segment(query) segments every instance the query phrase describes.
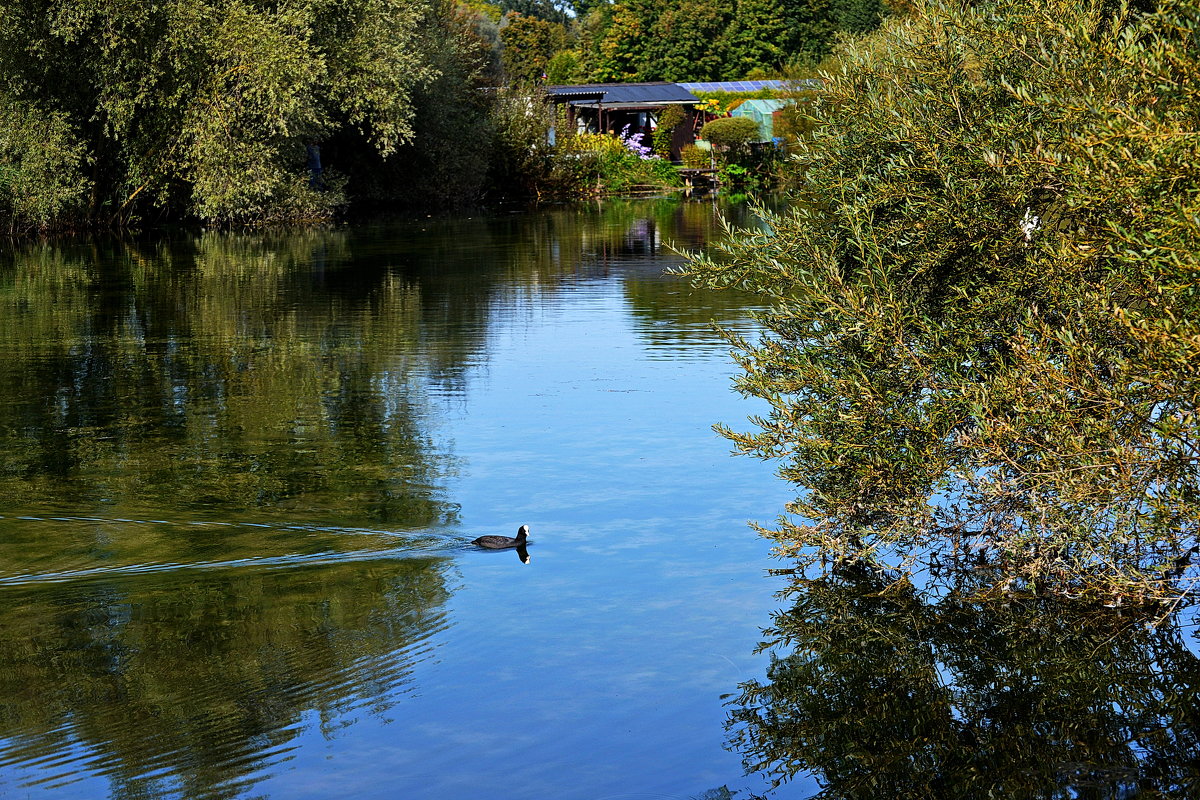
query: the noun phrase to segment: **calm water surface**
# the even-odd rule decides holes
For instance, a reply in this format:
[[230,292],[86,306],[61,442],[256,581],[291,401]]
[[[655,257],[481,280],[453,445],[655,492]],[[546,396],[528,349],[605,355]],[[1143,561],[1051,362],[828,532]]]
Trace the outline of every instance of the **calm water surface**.
[[[576,798],[743,796],[766,785],[762,777],[743,777],[739,755],[725,748],[726,695],[766,667],[754,649],[773,603],[766,544],[746,528],[747,519],[772,519],[788,495],[765,465],[734,457],[709,426],[756,410],[731,391],[727,348],[708,327],[713,318],[744,328],[745,297],[698,293],[661,271],[678,260],[664,245],[699,246],[718,233],[713,205],[666,200],[279,235],[206,234],[135,242],[28,245],[2,257],[0,280],[0,794],[9,797],[399,797]],[[522,522],[532,527],[531,562],[466,546],[478,534],[513,534]]]
[[[771,521],[790,496],[766,464],[734,457],[709,425],[761,411],[729,389],[734,367],[710,320],[750,334],[748,297],[697,292],[662,271],[678,261],[663,244],[699,247],[720,235],[714,205],[664,200],[278,235],[205,234],[147,241],[30,245],[0,254],[0,796],[7,798],[433,798],[753,800],[781,780],[776,798],[1200,798],[1200,667],[1194,614],[1175,624],[1106,609],[1065,609],[1029,600],[984,604],[967,599],[995,577],[971,570],[950,591],[924,593],[849,571],[817,580],[763,576],[775,563],[746,520]],[[479,534],[514,534],[521,523],[533,529],[528,564],[513,551],[483,552],[467,545]]]

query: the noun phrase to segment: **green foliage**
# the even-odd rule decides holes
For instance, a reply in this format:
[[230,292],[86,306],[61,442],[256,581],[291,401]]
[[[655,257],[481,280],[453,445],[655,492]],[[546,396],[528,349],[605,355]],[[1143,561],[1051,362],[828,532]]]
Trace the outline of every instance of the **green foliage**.
[[579,31],[585,71],[593,81],[661,80],[676,81],[732,80],[754,75],[778,74],[790,65],[812,67],[829,54],[838,33],[860,34],[875,29],[886,15],[881,0],[737,0],[734,4],[717,0],[669,0],[660,3],[647,0],[618,0],[614,3],[591,6]]
[[684,167],[694,169],[705,169],[710,167],[712,163],[710,151],[702,150],[693,144],[688,144],[683,147],[681,151],[681,160]]
[[[503,195],[546,197],[575,197],[599,194],[615,194],[650,188],[659,189],[681,185],[678,173],[670,162],[657,158],[643,159],[622,144],[618,138],[603,134],[573,133],[561,115],[556,119],[541,90],[510,88],[499,92],[494,109],[495,141],[490,178],[494,192]],[[555,147],[549,146],[547,132],[553,123],[559,137]]]
[[835,14],[839,29],[851,34],[860,34],[872,31],[879,27],[887,11],[885,3],[881,0],[839,0],[834,4]]
[[757,65],[750,68],[747,72],[745,76],[747,80],[763,80],[780,79],[784,77],[782,69],[769,67],[761,65]]
[[507,15],[500,32],[503,49],[501,58],[509,83],[535,83],[540,81],[552,56],[564,48],[567,40],[565,29],[561,23],[547,21],[513,12]]
[[643,71],[644,55],[643,48],[655,18],[655,5],[647,0],[630,0],[593,10],[589,18],[590,38],[594,51],[590,60],[591,82],[624,82],[647,79]]
[[660,189],[679,186],[681,182],[677,170],[667,161],[657,158],[643,159],[624,146],[619,139],[608,135],[583,133],[565,137],[555,153],[555,179],[552,189],[553,193],[563,196],[591,194],[617,194],[646,189]]
[[787,47],[789,33],[785,14],[786,0],[740,0],[736,4],[731,27],[727,34],[727,63],[724,72],[725,76],[751,78],[753,74],[772,69],[777,69],[788,60]]
[[655,154],[663,158],[669,157],[671,150],[671,146],[676,129],[686,120],[686,114],[681,106],[672,105],[664,108],[658,115],[657,126],[653,134],[653,149]]
[[573,50],[560,50],[551,57],[546,65],[547,83],[551,85],[559,85],[578,83],[581,76],[581,62],[578,52]]
[[804,520],[782,519],[773,535],[785,554],[909,565],[928,551],[971,551],[1005,568],[1004,588],[1135,599],[1169,593],[1200,533],[1200,408],[1200,292],[1195,277],[1200,267],[1200,145],[1194,135],[1200,101],[1200,61],[1193,46],[1200,19],[1197,0],[1171,0],[1149,15],[1106,3],[996,1],[968,8],[929,2],[872,38],[848,45],[816,111],[820,124],[800,147],[795,170],[805,183],[803,203],[692,263],[691,273],[702,285],[750,288],[774,302],[761,343],[740,341],[741,390],[770,403],[756,433],[727,433],[744,452],[782,460],[780,474],[804,490],[790,509]]
[[[51,120],[60,139],[70,130],[80,154],[62,159],[88,159],[92,184],[89,213],[127,216],[156,209],[215,222],[249,221],[278,215],[305,169],[300,142],[355,134],[361,146],[387,159],[415,136],[415,96],[440,76],[434,64],[445,51],[460,53],[466,47],[452,21],[453,6],[433,0],[351,0],[333,5],[321,0],[272,5],[242,0],[181,0],[170,4],[0,0],[0,69],[9,103],[28,105]],[[9,160],[27,163],[34,156],[9,155]]]
[[735,163],[723,165],[719,172],[719,176],[721,184],[736,189],[740,189],[744,188],[749,179],[750,173],[747,168]]
[[[543,197],[575,197],[600,194],[615,194],[651,188],[659,189],[681,185],[678,172],[669,162],[658,158],[643,159],[629,149],[617,138],[609,135],[572,132],[560,110],[556,120],[540,91],[509,89],[500,92],[495,112],[497,139],[492,178],[494,190],[501,194]],[[547,141],[547,131],[553,122],[559,135],[556,146],[551,148]]]
[[711,120],[701,128],[700,137],[710,142],[715,146],[727,151],[740,152],[744,150],[749,143],[756,140],[759,134],[759,128],[752,118],[745,117],[725,117]]
[[650,36],[641,44],[639,76],[644,80],[686,81],[691,80],[720,80],[726,73],[726,45],[724,34],[730,23],[730,10],[726,0],[679,0],[660,8],[653,23],[649,25]]
[[565,10],[567,5],[549,0],[500,0],[498,5],[504,13],[515,13],[529,18],[533,18],[561,25],[568,24],[569,18]]
[[[485,76],[498,77],[491,47],[483,37],[476,37],[475,19],[457,12],[448,22],[452,39],[461,46],[434,48],[427,52],[436,77],[413,93],[413,138],[387,158],[371,148],[351,143],[349,150],[359,158],[346,165],[354,170],[354,182],[347,187],[359,201],[387,202],[443,210],[454,208],[483,195],[494,138],[490,100],[476,83]],[[339,163],[348,161],[343,155]]]
[[457,0],[457,5],[459,12],[469,15],[477,15],[497,25],[504,16],[505,10],[498,5],[485,0]]
[[467,83],[475,88],[500,86],[503,81],[501,58],[502,47],[498,24],[500,19],[498,9],[486,4],[480,4],[482,8],[457,3],[447,12],[448,34],[455,46],[438,48],[437,52],[443,56],[443,63],[448,57],[454,60],[454,68],[450,72],[460,72],[470,77]]
[[816,122],[813,116],[814,105],[820,101],[820,93],[809,91],[795,92],[790,103],[783,105],[775,119],[775,135],[788,143],[795,143],[798,139],[810,137],[816,126]]
[[64,114],[45,111],[36,105],[17,102],[0,93],[0,220],[7,220],[10,233],[49,226],[58,220],[78,220],[84,216],[91,184],[85,174],[88,159],[86,149]]
[[785,19],[787,23],[787,37],[783,46],[788,55],[788,65],[816,64],[832,50],[838,28],[837,10],[833,0],[793,0],[785,5]]
[[502,89],[497,93],[491,114],[494,131],[494,149],[491,161],[490,183],[499,193],[534,195],[552,183],[553,153],[547,139],[547,131],[556,122],[544,96],[544,91],[514,87]]

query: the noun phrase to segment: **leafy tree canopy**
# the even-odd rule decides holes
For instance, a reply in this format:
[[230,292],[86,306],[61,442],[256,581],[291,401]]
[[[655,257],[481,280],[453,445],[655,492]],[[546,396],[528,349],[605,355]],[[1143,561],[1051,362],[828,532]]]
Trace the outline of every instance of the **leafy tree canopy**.
[[838,32],[863,33],[878,27],[887,10],[880,0],[738,0],[732,4],[710,0],[668,0],[654,3],[643,0],[618,0],[614,3],[591,6],[584,20],[581,39],[590,78],[596,81],[635,80],[701,81],[742,79],[755,72],[776,73],[790,64],[809,65],[817,63],[830,52]]
[[1198,0],[1166,0],[1152,14],[1101,2],[995,0],[965,8],[956,3],[926,2],[870,39],[848,44],[815,112],[817,127],[798,155],[805,200],[793,211],[732,239],[718,256],[693,260],[690,273],[703,285],[750,288],[774,303],[762,342],[739,341],[742,391],[770,403],[755,433],[726,432],[744,452],[781,460],[780,474],[803,490],[773,535],[786,555],[911,566],[930,553],[968,551],[1004,568],[999,590],[1048,590],[1120,602],[1168,594],[1200,544],[1200,259],[1200,145],[1195,136],[1200,100],[1200,59],[1194,46],[1200,13]]
[[715,146],[732,149],[742,147],[755,139],[759,132],[758,125],[750,117],[726,117],[712,120],[704,125],[701,130],[701,138],[711,141]]
[[568,11],[571,7],[570,3],[558,2],[551,0],[499,0],[498,4],[503,13],[518,13],[524,16],[565,25],[570,19]]
[[[254,0],[179,0],[169,3],[126,3],[0,0],[0,131],[0,209],[18,224],[36,224],[56,215],[122,215],[154,206],[215,221],[254,219],[267,215],[306,189],[305,144],[353,130],[363,144],[385,158],[414,141],[415,98],[443,74],[441,52],[461,50],[452,6],[429,0],[305,0],[284,4]],[[40,127],[51,130],[54,145],[45,155],[30,155],[24,132]],[[27,206],[30,192],[39,197],[37,208]],[[28,189],[30,182],[45,184],[45,191]]]
[[540,81],[545,74],[551,58],[565,47],[567,39],[566,29],[559,23],[517,13],[511,13],[505,16],[505,23],[500,31],[502,46],[502,62],[509,81],[529,83]]

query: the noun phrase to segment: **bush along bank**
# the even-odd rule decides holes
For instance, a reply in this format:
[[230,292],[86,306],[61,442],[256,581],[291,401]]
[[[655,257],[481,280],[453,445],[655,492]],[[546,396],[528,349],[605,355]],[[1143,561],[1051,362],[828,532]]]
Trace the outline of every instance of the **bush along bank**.
[[815,108],[816,123],[790,165],[802,200],[758,229],[742,231],[690,263],[689,272],[700,285],[753,290],[774,308],[762,316],[766,336],[752,342],[731,335],[742,368],[739,389],[770,404],[754,431],[724,431],[742,452],[781,461],[780,474],[799,488],[788,514],[764,533],[806,567],[858,565],[898,578],[988,570],[996,595],[1047,594],[1112,605],[1176,601],[1197,585],[1200,547],[1200,288],[1200,148],[1194,130],[1200,101],[1200,1],[1165,0],[1151,9],[1098,2],[992,0],[970,5],[929,1],[866,39],[846,44]]

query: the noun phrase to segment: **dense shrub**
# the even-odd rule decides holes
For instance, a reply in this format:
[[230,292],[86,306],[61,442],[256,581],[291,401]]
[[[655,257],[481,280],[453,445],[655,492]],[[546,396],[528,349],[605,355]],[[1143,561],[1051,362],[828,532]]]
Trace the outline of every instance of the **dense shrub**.
[[754,120],[748,117],[725,117],[712,120],[702,127],[700,133],[701,138],[710,141],[716,148],[733,153],[741,153],[745,152],[749,143],[756,140],[759,136],[759,129]]
[[677,186],[681,183],[677,170],[667,161],[656,157],[643,157],[629,148],[618,138],[601,134],[584,134],[567,137],[561,144],[555,157],[555,191],[560,194],[619,193],[639,188],[661,188]]
[[[489,180],[493,191],[500,194],[536,195],[563,178],[552,176],[555,168],[554,154],[547,137],[548,129],[555,124],[554,111],[546,104],[543,91],[516,87],[501,89],[496,93],[491,111],[493,145],[491,157]],[[558,128],[565,129],[565,120],[558,120]]]
[[1120,603],[1167,594],[1200,546],[1200,231],[1200,57],[1195,47],[1200,21],[1198,0],[1164,0],[1152,14],[1105,2],[995,0],[974,4],[927,2],[871,39],[848,45],[815,113],[818,127],[800,145],[794,169],[804,182],[803,203],[691,263],[698,282],[754,290],[774,303],[762,342],[740,341],[741,390],[770,404],[755,433],[727,433],[743,451],[782,460],[780,474],[803,490],[772,535],[783,552],[811,563],[856,561],[910,569],[928,555],[942,565],[958,559],[994,564],[1006,576],[997,589],[1047,591]]
[[48,227],[56,222],[79,221],[85,217],[92,186],[84,171],[88,160],[85,147],[64,114],[49,112],[34,104],[15,101],[10,97],[0,93],[0,221],[6,220],[9,233]]
[[676,129],[685,121],[686,115],[682,107],[677,105],[671,105],[664,108],[657,118],[658,125],[653,134],[653,149],[655,154],[662,158],[670,157],[671,146]]
[[681,160],[684,167],[694,169],[704,169],[712,166],[712,160],[710,151],[701,149],[693,144],[688,144],[683,147],[681,151]]

